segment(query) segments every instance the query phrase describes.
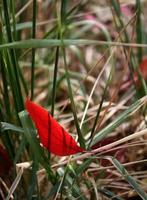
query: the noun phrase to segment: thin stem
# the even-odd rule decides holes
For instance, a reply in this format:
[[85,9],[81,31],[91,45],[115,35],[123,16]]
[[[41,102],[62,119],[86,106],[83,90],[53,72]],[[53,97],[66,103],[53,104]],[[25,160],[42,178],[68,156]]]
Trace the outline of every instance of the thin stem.
[[[35,66],[35,48],[32,48],[32,57],[31,72],[31,99],[33,99],[34,93],[34,74],[35,68],[34,70]],[[32,38],[34,39],[36,36],[36,19],[37,7],[36,0],[33,0],[33,14],[32,29]]]
[[56,95],[56,87],[57,77],[58,67],[59,53],[59,47],[57,47],[56,50],[55,60],[54,73],[53,83],[52,98],[52,104],[51,111],[51,115],[54,116],[54,110]]
[[[65,4],[64,6],[61,4],[61,16],[58,16],[58,24],[60,36],[61,44],[61,48],[63,56],[64,64],[65,66],[65,70],[67,82],[69,95],[71,103],[73,115],[74,116],[74,120],[77,131],[78,137],[78,142],[79,142],[81,147],[85,148],[85,142],[83,137],[79,126],[78,119],[76,112],[76,108],[72,92],[72,89],[70,79],[70,75],[68,69],[66,58],[66,52],[65,48],[64,39],[63,35],[64,25],[66,25],[65,11]],[[64,15],[63,17],[62,15],[64,13]],[[63,11],[62,9],[64,9],[64,12]],[[63,2],[62,2],[63,4],[65,3]],[[63,24],[64,22],[65,24]]]

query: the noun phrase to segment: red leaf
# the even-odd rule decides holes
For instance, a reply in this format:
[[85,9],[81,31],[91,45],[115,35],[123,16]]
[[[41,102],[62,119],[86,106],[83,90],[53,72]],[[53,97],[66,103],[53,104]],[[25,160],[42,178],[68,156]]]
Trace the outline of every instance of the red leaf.
[[49,114],[49,112],[40,106],[32,102],[28,99],[26,101],[26,108],[31,118],[35,124],[38,131],[39,136],[40,140],[44,147],[45,147],[52,153],[56,155],[63,156],[65,156],[74,154],[85,151],[83,149],[77,145],[76,141],[70,136],[68,132],[66,132],[62,126]]

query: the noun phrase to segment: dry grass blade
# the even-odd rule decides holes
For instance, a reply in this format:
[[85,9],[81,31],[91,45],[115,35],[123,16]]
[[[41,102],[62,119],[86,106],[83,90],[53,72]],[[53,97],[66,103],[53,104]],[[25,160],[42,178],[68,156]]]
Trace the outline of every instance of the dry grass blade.
[[89,105],[93,94],[97,85],[99,80],[100,80],[100,76],[101,77],[103,73],[110,61],[113,56],[116,49],[114,48],[113,48],[109,57],[103,67],[96,80],[94,84],[90,94],[85,108],[82,119],[80,124],[80,128],[82,128],[83,123],[86,116]]
[[9,200],[17,187],[23,174],[23,170],[24,172],[23,168],[20,168],[20,169],[11,187],[9,190],[9,192],[6,198],[6,200]]

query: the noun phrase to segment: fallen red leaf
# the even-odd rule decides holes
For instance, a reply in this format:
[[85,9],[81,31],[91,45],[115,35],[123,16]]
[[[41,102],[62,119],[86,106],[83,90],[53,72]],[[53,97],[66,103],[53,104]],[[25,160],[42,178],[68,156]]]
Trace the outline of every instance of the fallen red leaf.
[[26,101],[26,108],[31,118],[35,124],[38,131],[39,137],[41,142],[45,148],[46,148],[52,153],[59,156],[65,156],[74,154],[85,151],[84,150],[84,149],[78,146],[76,142],[69,133],[65,131],[63,127],[49,114],[49,112],[42,107],[34,103],[28,99]]

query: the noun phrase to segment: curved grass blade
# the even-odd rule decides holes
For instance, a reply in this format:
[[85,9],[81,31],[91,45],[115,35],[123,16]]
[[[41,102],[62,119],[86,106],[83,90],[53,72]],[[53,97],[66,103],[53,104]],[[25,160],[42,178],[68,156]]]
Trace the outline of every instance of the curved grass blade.
[[119,172],[125,180],[129,183],[132,188],[134,188],[134,189],[143,200],[147,200],[147,193],[145,193],[145,192],[141,187],[136,181],[137,180],[135,180],[131,177],[127,171],[120,162],[116,159],[112,157],[109,157],[109,159],[114,166]]
[[0,122],[1,133],[2,132],[9,130],[17,132],[24,133],[24,130],[22,128],[9,123],[4,122]]

